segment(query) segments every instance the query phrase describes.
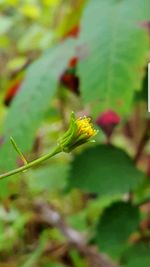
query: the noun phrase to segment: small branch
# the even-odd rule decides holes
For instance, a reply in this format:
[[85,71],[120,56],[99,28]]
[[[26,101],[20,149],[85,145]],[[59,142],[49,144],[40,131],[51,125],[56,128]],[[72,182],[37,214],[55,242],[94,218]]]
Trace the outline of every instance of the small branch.
[[55,150],[35,160],[30,162],[23,166],[18,168],[5,173],[0,175],[0,179],[4,179],[5,178],[21,172],[23,172],[30,168],[34,167],[46,160],[57,154],[61,152],[60,147],[57,147]]
[[35,208],[38,214],[38,218],[40,216],[41,220],[59,229],[63,234],[66,238],[70,246],[74,247],[75,248],[83,255],[87,258],[89,259],[90,265],[90,266],[95,267],[119,267],[114,263],[105,255],[98,252],[96,248],[87,244],[88,242],[85,237],[84,235],[67,225],[62,216],[48,204],[44,203],[40,200],[35,202]]
[[20,157],[24,164],[25,165],[29,164],[27,162],[27,161],[21,151],[13,138],[14,137],[10,137],[10,140],[14,148]]
[[[81,145],[92,141],[91,139],[97,134],[97,130],[95,130],[91,122],[90,123],[90,118],[83,117],[76,119],[74,112],[71,113],[70,123],[68,129],[58,141],[57,144],[56,148],[51,152],[37,159],[30,162],[19,168],[10,171],[1,175],[0,174],[0,179],[25,171],[28,169],[37,165],[57,154],[63,151],[67,153],[71,152],[72,150]],[[14,147],[17,152],[20,156],[24,158],[23,154],[22,153],[13,139],[11,139]]]

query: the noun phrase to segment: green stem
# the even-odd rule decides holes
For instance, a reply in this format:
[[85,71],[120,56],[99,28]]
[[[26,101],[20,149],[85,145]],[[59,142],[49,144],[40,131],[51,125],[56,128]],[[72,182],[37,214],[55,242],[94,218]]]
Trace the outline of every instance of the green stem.
[[24,171],[37,165],[48,159],[57,154],[61,152],[62,151],[59,146],[57,147],[55,148],[57,149],[53,149],[55,150],[51,152],[33,161],[32,161],[25,165],[16,169],[10,171],[0,175],[0,179],[2,179],[13,175]]

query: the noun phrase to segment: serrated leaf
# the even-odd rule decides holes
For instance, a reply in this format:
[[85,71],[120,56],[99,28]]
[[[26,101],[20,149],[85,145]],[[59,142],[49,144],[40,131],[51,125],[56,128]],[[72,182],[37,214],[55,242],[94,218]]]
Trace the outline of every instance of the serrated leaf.
[[101,251],[106,251],[110,253],[116,253],[117,249],[119,251],[124,247],[128,240],[130,235],[137,230],[139,222],[139,212],[137,207],[129,203],[125,203],[120,201],[115,203],[111,206],[104,210],[104,212],[97,225],[96,238],[97,243]]
[[[12,136],[16,141],[22,152],[26,152],[30,150],[32,146],[35,136],[37,130],[41,122],[50,102],[55,94],[56,89],[58,80],[61,74],[66,67],[69,59],[73,55],[74,51],[73,40],[69,40],[51,49],[46,53],[38,60],[33,63],[28,70],[24,81],[21,89],[18,94],[15,98],[9,110],[8,115],[4,124],[4,132],[5,142],[2,147],[0,151],[0,161],[1,171],[6,168],[10,168],[14,165],[16,160],[16,156],[13,150],[9,141],[9,137]],[[5,160],[7,157],[7,161]]]
[[81,78],[81,86],[83,99],[85,103],[93,101],[96,113],[102,110],[110,108],[120,112],[128,112],[135,90],[140,88],[143,75],[144,67],[147,63],[148,57],[148,36],[146,32],[140,24],[142,20],[150,19],[150,12],[148,15],[148,10],[150,10],[150,0],[128,0],[124,1],[104,0],[101,1],[97,0],[91,0],[85,11],[81,25],[81,40],[84,46],[84,54],[88,56],[79,63],[79,74]]
[[93,147],[87,149],[80,154],[75,156],[74,160],[72,161],[70,173],[68,181],[70,188],[77,187],[88,192],[97,193],[101,195],[111,195],[122,194],[135,189],[140,182],[142,181],[143,175],[135,166],[131,158],[121,149],[112,146],[106,145],[101,145]]
[[[69,60],[74,54],[74,43],[72,40],[68,40],[63,43],[51,49],[46,53],[38,60],[33,63],[29,68],[21,89],[9,109],[8,114],[4,123],[4,131],[3,135],[5,141],[1,147],[0,152],[0,173],[7,171],[12,168],[15,167],[17,155],[10,143],[10,135],[14,138],[23,153],[29,152],[32,147],[37,130],[52,99],[56,91],[57,83],[61,74],[62,74],[66,67]],[[12,191],[13,186],[10,185],[11,181],[15,181],[13,177],[13,180],[7,179],[1,181],[0,193],[0,197],[3,198],[9,195]]]

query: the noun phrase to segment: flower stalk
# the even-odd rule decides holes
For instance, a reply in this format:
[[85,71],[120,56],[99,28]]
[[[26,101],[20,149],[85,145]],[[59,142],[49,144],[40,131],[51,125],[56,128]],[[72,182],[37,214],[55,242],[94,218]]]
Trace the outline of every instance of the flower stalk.
[[36,166],[59,153],[63,152],[68,153],[70,152],[77,147],[85,143],[91,142],[95,141],[92,139],[97,133],[97,132],[90,121],[92,119],[85,117],[83,117],[76,119],[75,115],[72,111],[71,118],[69,128],[66,132],[58,141],[58,143],[55,149],[51,152],[39,158],[28,163],[12,137],[11,138],[11,142],[14,148],[17,152],[23,161],[24,162],[24,166],[15,169],[0,175],[0,179],[4,179],[5,178],[19,173],[28,170],[28,169]]
[[18,168],[5,173],[0,175],[0,179],[1,179],[17,174],[21,172],[23,172],[30,168],[34,167],[38,165],[48,159],[61,152],[60,148],[58,147],[55,149],[53,149],[55,150],[35,160],[28,163],[23,166]]

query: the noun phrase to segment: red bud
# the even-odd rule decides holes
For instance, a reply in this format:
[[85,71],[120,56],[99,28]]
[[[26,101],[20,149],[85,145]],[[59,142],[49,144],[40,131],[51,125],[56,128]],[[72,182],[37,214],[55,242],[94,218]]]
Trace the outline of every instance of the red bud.
[[115,127],[116,126],[120,123],[120,118],[114,111],[110,110],[107,111],[103,113],[97,118],[96,123],[103,131],[106,135],[108,137],[110,137],[112,134]]

